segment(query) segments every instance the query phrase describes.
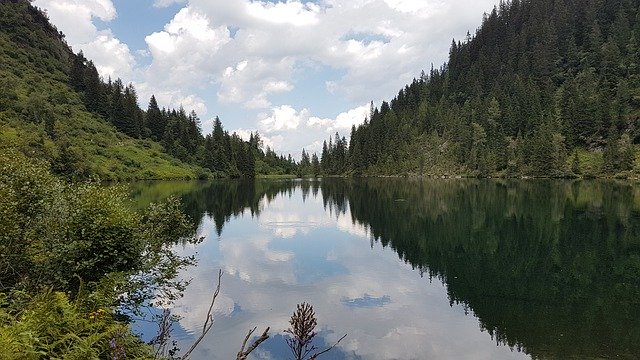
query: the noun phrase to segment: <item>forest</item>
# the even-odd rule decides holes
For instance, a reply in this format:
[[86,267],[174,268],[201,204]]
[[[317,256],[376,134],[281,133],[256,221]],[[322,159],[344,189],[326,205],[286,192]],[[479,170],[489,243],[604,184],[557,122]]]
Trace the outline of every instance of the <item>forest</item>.
[[325,174],[388,175],[535,177],[635,177],[639,170],[636,146],[640,141],[640,42],[640,2],[628,0],[505,0],[484,16],[482,24],[475,33],[452,43],[448,62],[439,68],[433,67],[402,89],[394,99],[371,108],[370,115],[362,125],[352,128],[346,155],[344,140],[338,136],[325,147],[322,170]]

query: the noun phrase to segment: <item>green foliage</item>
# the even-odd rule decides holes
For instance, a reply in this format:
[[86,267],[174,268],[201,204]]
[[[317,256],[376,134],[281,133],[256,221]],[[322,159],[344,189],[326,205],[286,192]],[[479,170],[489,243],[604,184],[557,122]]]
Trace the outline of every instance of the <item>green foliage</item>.
[[0,154],[0,192],[4,195],[0,199],[3,226],[0,230],[0,264],[3,270],[0,274],[0,284],[5,288],[19,284],[34,289],[45,284],[58,290],[75,291],[79,285],[78,280],[94,285],[109,273],[152,273],[155,277],[147,280],[162,283],[153,285],[156,290],[169,285],[177,270],[192,261],[176,257],[168,250],[175,241],[195,241],[193,226],[180,210],[178,201],[173,200],[160,204],[152,204],[140,215],[129,202],[124,188],[112,186],[106,187],[91,183],[69,185],[57,179],[47,172],[45,164],[29,159],[14,151]]
[[[68,184],[52,175],[43,161],[28,158],[18,151],[7,149],[0,151],[0,275],[0,346],[0,359],[9,358],[7,354],[16,354],[20,358],[55,358],[84,359],[113,358],[110,352],[119,347],[127,349],[127,359],[146,355],[147,348],[128,332],[127,326],[114,320],[114,306],[127,306],[134,310],[157,299],[167,302],[176,299],[187,283],[175,279],[179,270],[194,263],[194,259],[178,257],[171,249],[176,242],[196,243],[195,229],[175,198],[152,204],[139,213],[128,199],[124,188],[115,186],[107,187],[94,183]],[[25,296],[16,296],[16,289],[23,289]],[[99,307],[104,309],[99,317],[94,313]],[[71,303],[65,294],[72,294]]]
[[70,301],[64,293],[48,291],[33,297],[22,293],[0,294],[0,359],[106,359],[153,359],[151,349],[131,333],[127,325],[114,320],[110,309],[101,307],[91,308],[83,307],[81,303]]

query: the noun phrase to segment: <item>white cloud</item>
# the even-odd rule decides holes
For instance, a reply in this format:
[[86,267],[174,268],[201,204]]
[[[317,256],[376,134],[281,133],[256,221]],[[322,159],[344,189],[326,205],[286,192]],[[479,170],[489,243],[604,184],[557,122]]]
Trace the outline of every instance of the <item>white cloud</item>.
[[[144,110],[152,94],[154,95],[160,107],[173,108],[177,109],[181,106],[188,112],[194,110],[202,120],[208,113],[208,108],[205,100],[196,95],[188,94],[180,90],[170,91],[172,90],[161,90],[157,88],[150,87],[148,83],[134,83],[139,96],[139,101]],[[209,121],[203,121],[203,126],[209,124]]]
[[331,119],[315,117],[310,117],[308,121],[307,122],[307,126],[311,127],[328,128],[333,122],[333,120]]
[[218,81],[219,85],[219,89],[217,93],[218,100],[223,103],[242,103],[246,108],[253,109],[262,109],[270,107],[271,103],[268,99],[269,95],[277,93],[287,92],[293,90],[293,85],[288,81],[282,79],[289,77],[294,65],[293,59],[289,58],[285,58],[272,62],[262,59],[253,58],[251,59],[244,59],[235,64],[226,67]]
[[[316,149],[329,132],[339,131],[347,136],[351,125],[362,123],[369,107],[358,106],[371,100],[389,100],[401,88],[433,63],[437,66],[446,60],[451,37],[461,38],[480,24],[484,12],[489,10],[498,0],[368,0],[307,2],[302,0],[271,1],[255,0],[154,0],[154,7],[164,7],[181,3],[185,4],[167,24],[144,38],[149,49],[141,49],[150,65],[137,65],[128,47],[107,31],[98,31],[93,23],[94,19],[113,20],[117,15],[111,0],[36,0],[34,4],[47,9],[53,22],[63,31],[76,50],[83,49],[88,57],[93,59],[103,75],[119,76],[136,84],[143,104],[153,92],[163,105],[192,107],[200,113],[221,106],[220,116],[227,128],[256,128],[267,135],[276,149],[298,155],[301,148]],[[305,100],[316,95],[317,90],[325,107],[335,105],[336,117],[317,116]],[[226,105],[239,105],[229,118],[223,113]],[[309,83],[326,85],[319,89],[308,88]]]
[[246,8],[249,15],[260,20],[276,24],[288,24],[296,26],[314,25],[319,22],[317,15],[320,10],[318,5],[311,3],[304,3],[297,1],[278,2],[276,3],[261,1],[253,1],[246,4]]
[[305,108],[298,110],[291,105],[283,105],[271,108],[269,113],[258,114],[258,126],[262,134],[267,134],[269,142],[264,144],[269,146],[273,149],[294,155],[295,159],[300,157],[302,147],[310,153],[320,152],[322,148],[322,141],[333,136],[336,131],[342,136],[348,137],[352,126],[362,124],[369,115],[370,105],[366,104],[341,113],[334,118],[324,118],[312,115],[310,110]]
[[151,66],[146,70],[145,80],[156,87],[167,88],[193,89],[206,81],[215,77],[214,73],[222,68],[216,58],[220,49],[230,41],[229,30],[224,26],[212,27],[209,18],[205,15],[189,7],[185,7],[179,11],[169,23],[165,26],[163,31],[154,32],[145,38],[153,59]]
[[162,8],[170,6],[174,4],[184,3],[188,0],[154,0],[154,7]]
[[422,0],[384,0],[387,5],[393,9],[402,13],[417,14],[421,16],[428,16],[431,14],[438,12],[439,9],[443,7],[445,3],[444,1]]
[[330,130],[345,130],[349,131],[353,125],[359,125],[363,123],[365,119],[369,116],[370,110],[370,105],[367,104],[350,110],[346,112],[341,113],[335,118],[334,124]]
[[93,60],[99,73],[104,77],[120,78],[129,79],[132,71],[135,65],[135,60],[130,51],[129,47],[113,36],[110,31],[104,31],[96,37],[93,41],[79,45],[87,58]]
[[293,85],[285,81],[271,81],[266,84],[263,88],[265,92],[270,93],[287,92],[292,90],[293,89]]
[[285,130],[293,130],[298,128],[299,124],[307,121],[309,117],[309,112],[306,108],[299,111],[288,105],[281,105],[283,106],[273,108],[270,115],[262,114],[261,118],[259,122],[262,130],[267,133]]
[[357,126],[363,123],[365,119],[369,117],[370,109],[370,105],[367,104],[338,114],[335,119],[331,119],[314,117],[310,117],[306,123],[308,127],[324,129],[328,132],[332,132],[337,131],[341,132],[350,131],[352,126]]

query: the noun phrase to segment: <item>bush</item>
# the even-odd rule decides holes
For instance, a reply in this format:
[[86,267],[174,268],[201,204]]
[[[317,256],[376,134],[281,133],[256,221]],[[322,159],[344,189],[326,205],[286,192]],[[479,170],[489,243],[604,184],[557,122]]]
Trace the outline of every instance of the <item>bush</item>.
[[181,211],[179,202],[173,198],[162,204],[151,204],[145,212],[137,213],[122,187],[106,187],[96,183],[68,184],[50,175],[47,163],[27,158],[17,151],[3,150],[0,154],[0,359],[28,359],[51,358],[78,359],[121,359],[149,358],[150,349],[130,333],[126,324],[115,320],[115,306],[138,306],[157,298],[170,301],[180,294],[186,283],[174,280],[178,271],[193,262],[193,258],[181,258],[170,250],[177,241],[196,242],[194,226]]
[[39,359],[43,358],[74,359],[142,359],[153,358],[151,349],[132,334],[126,325],[118,322],[112,316],[110,310],[101,307],[88,309],[71,302],[65,294],[60,292],[46,292],[33,297],[20,293],[0,296],[0,355],[0,359]]

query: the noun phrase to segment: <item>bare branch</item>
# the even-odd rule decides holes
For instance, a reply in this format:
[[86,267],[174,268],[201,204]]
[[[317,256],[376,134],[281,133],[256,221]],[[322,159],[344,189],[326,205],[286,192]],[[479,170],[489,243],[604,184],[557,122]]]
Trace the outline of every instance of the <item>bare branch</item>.
[[248,340],[253,333],[257,328],[258,327],[254,327],[253,329],[249,331],[244,340],[242,344],[242,346],[240,352],[241,354],[244,351],[246,344]]
[[221,285],[221,278],[223,274],[222,270],[219,270],[217,287],[213,295],[211,303],[207,313],[205,321],[203,327],[202,332],[196,340],[188,351],[182,356],[181,360],[187,360],[195,349],[203,339],[209,331],[213,325],[213,313],[212,315],[214,304],[216,299],[219,294]]
[[255,327],[249,331],[244,340],[240,351],[237,355],[236,360],[246,360],[249,354],[255,350],[262,342],[266,341],[269,337],[268,332],[271,328],[267,327],[261,336],[253,342],[251,346],[245,351],[245,347],[248,340],[253,333],[257,329]]
[[313,354],[310,358],[309,360],[315,360],[321,355],[329,351],[339,344],[347,335],[348,334],[345,334],[333,345],[330,347],[318,353]]

